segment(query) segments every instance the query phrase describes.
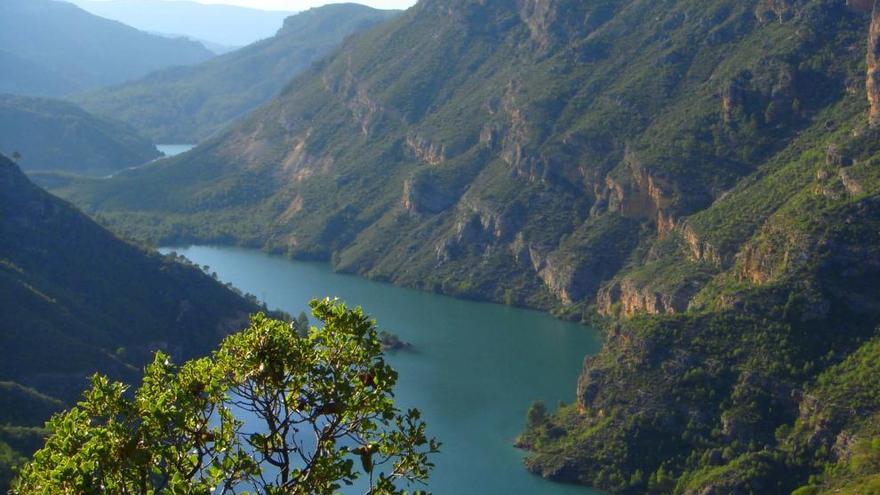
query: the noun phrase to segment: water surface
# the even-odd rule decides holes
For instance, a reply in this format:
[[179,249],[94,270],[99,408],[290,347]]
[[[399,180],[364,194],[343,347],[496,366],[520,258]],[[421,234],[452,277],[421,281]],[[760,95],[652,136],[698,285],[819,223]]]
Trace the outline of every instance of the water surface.
[[166,156],[164,157],[172,157],[184,153],[192,149],[197,145],[193,144],[157,144],[156,148]]
[[511,446],[523,425],[526,409],[533,400],[541,399],[553,408],[559,401],[572,402],[575,394],[575,385],[584,355],[598,352],[600,343],[595,330],[579,325],[561,321],[542,313],[497,305],[473,302],[396,287],[333,272],[327,264],[300,262],[240,248],[189,247],[161,249],[165,252],[176,251],[201,265],[209,265],[224,282],[230,282],[273,306],[297,315],[313,297],[337,296],[352,306],[360,305],[377,320],[380,328],[394,333],[414,345],[418,352],[399,352],[389,355],[388,362],[400,373],[396,400],[401,407],[420,407],[431,433],[444,443],[428,488],[436,495],[574,495],[596,495],[588,488],[552,483],[527,473],[522,466],[522,453]]

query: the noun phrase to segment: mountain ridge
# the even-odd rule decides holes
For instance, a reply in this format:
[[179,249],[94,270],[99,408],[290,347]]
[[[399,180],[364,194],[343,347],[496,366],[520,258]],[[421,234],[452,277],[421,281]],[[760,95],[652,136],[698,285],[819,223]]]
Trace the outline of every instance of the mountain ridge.
[[104,176],[126,168],[142,165],[162,155],[151,142],[140,136],[131,128],[121,123],[93,116],[72,104],[58,100],[25,97],[0,94],[0,150],[10,154],[17,151],[21,156],[17,163],[28,172],[48,171],[74,173],[83,175]]
[[176,34],[228,46],[243,46],[272,36],[282,23],[285,18],[296,13],[292,11],[272,11],[221,4],[207,4],[185,1],[123,0],[101,1],[77,0],[66,0],[85,10],[100,16],[118,21],[144,31]]
[[287,18],[274,37],[217,57],[202,64],[163,70],[124,84],[72,97],[74,101],[93,113],[125,121],[158,142],[198,142],[220,130],[272,98],[297,74],[329,52],[348,35],[368,28],[396,15],[396,11],[382,11],[351,3],[342,3],[311,9]]
[[[171,39],[149,34],[117,22],[92,15],[70,3],[47,0],[5,0],[0,6],[0,51],[9,54],[1,60],[7,67],[9,76],[0,81],[0,91],[33,96],[59,96],[96,87],[118,83],[144,75],[160,68],[202,62],[214,55],[200,44],[185,39]],[[19,72],[31,72],[30,76]]]

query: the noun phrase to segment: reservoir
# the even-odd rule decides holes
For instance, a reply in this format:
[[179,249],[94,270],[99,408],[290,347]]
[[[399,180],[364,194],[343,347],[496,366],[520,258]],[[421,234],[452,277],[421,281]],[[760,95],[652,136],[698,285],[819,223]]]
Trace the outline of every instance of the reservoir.
[[189,151],[196,146],[193,144],[157,144],[156,148],[167,157],[172,157]]
[[253,294],[272,308],[280,308],[296,316],[312,298],[338,297],[350,306],[360,306],[377,321],[379,329],[393,333],[414,346],[415,350],[390,352],[386,360],[400,373],[395,396],[399,408],[418,407],[428,425],[428,433],[443,442],[441,453],[433,458],[436,466],[427,489],[436,495],[597,495],[589,488],[553,483],[527,473],[522,464],[523,453],[511,446],[524,425],[526,409],[533,400],[542,400],[553,410],[560,401],[571,403],[575,398],[576,381],[585,355],[597,353],[601,342],[595,330],[579,324],[561,321],[541,312],[463,300],[393,286],[333,272],[328,264],[296,261],[242,248],[193,246],[161,249],[164,253],[175,251],[200,265],[209,265],[221,280]]

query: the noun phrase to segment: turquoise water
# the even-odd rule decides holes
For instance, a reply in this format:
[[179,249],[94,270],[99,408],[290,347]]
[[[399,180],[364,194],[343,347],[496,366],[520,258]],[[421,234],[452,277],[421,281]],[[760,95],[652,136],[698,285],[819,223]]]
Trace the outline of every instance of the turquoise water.
[[390,286],[360,278],[334,273],[327,264],[299,262],[239,248],[191,247],[183,248],[163,248],[162,252],[176,251],[201,265],[209,265],[224,282],[230,282],[265,301],[270,307],[283,309],[295,315],[305,309],[308,299],[335,295],[352,306],[360,305],[377,320],[380,328],[394,333],[415,346],[416,352],[392,353],[387,360],[400,374],[396,397],[400,407],[420,407],[432,434],[444,443],[428,488],[436,495],[500,494],[507,495],[596,495],[591,489],[552,483],[527,473],[522,466],[522,453],[511,446],[524,423],[525,410],[533,400],[540,399],[552,407],[560,401],[571,402],[575,394],[575,385],[584,356],[598,351],[601,344],[594,329],[561,321],[542,313],[498,305],[472,302]]
[[176,155],[184,153],[194,148],[196,146],[193,144],[157,144],[156,148],[166,156],[164,157],[172,157]]

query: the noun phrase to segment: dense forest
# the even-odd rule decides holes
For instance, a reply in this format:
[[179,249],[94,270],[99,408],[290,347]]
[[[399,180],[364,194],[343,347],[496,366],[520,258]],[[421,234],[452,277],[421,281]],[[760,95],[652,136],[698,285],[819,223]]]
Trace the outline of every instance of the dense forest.
[[203,355],[212,349],[225,335],[246,325],[249,315],[261,309],[254,298],[246,300],[199,269],[122,241],[68,204],[33,185],[15,163],[0,154],[0,313],[4,316],[0,344],[6,353],[0,365],[0,490],[5,491],[12,476],[10,468],[39,447],[45,434],[43,424],[52,414],[72,405],[89,384],[88,378],[96,371],[133,384],[139,380],[144,366],[158,349],[178,359]]

